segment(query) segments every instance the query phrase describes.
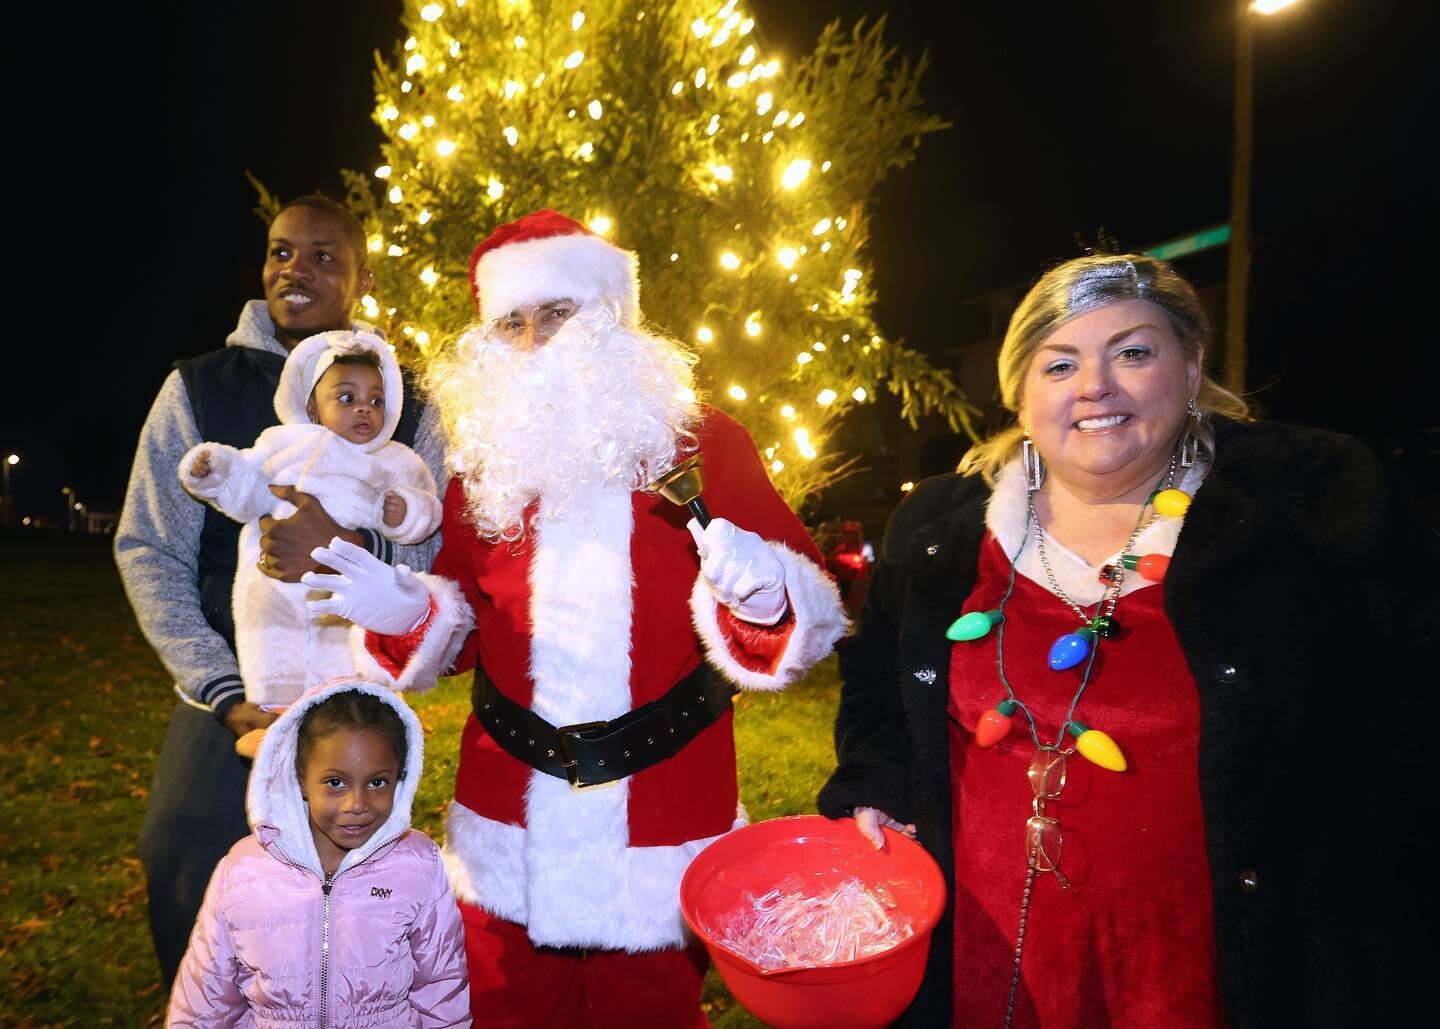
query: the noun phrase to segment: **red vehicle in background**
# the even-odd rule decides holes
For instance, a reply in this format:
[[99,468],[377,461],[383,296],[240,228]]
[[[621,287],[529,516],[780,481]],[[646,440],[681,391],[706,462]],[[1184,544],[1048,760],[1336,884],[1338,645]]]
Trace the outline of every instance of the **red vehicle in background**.
[[819,524],[813,536],[824,558],[826,570],[836,581],[847,612],[851,618],[857,617],[864,604],[874,558],[871,546],[864,538],[862,522],[854,520],[836,520]]

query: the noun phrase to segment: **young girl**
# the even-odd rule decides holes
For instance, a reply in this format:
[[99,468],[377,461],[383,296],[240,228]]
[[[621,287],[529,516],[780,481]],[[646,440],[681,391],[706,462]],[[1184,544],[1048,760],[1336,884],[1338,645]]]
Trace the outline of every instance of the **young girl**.
[[240,450],[213,442],[200,443],[184,456],[178,473],[185,490],[245,525],[241,533],[233,596],[236,650],[247,701],[276,709],[292,702],[311,685],[356,672],[348,647],[348,622],[335,616],[311,613],[306,602],[317,594],[302,583],[285,583],[266,575],[260,567],[260,516],[287,517],[295,508],[272,495],[270,485],[290,484],[317,497],[330,517],[348,528],[372,528],[398,543],[414,544],[429,536],[438,526],[441,508],[431,473],[414,451],[390,439],[401,415],[402,383],[398,364],[382,338],[366,333],[331,331],[304,339],[286,359],[273,402],[281,424],[264,430],[251,448]]
[[216,868],[170,998],[167,1026],[435,1027],[471,1025],[462,927],[438,849],[426,835],[409,827],[411,807],[422,768],[423,733],[418,720],[396,693],[376,684],[346,680],[313,689],[272,724],[261,745],[249,783],[246,807],[254,834],[238,842]]

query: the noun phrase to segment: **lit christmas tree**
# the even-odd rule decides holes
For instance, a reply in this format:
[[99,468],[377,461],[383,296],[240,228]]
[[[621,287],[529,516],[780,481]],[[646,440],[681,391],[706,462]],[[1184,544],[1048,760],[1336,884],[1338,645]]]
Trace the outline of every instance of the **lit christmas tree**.
[[838,418],[886,387],[900,396],[905,418],[938,411],[956,431],[968,430],[970,409],[949,375],[883,335],[872,319],[864,205],[886,173],[911,161],[922,135],[946,126],[922,110],[917,86],[925,63],[898,60],[882,39],[882,25],[825,28],[813,52],[787,70],[763,52],[754,21],[735,0],[566,0],[454,0],[406,6],[404,43],[394,62],[378,61],[376,119],[388,138],[373,174],[348,173],[351,204],[366,222],[377,286],[365,303],[366,317],[386,328],[404,358],[418,358],[475,317],[466,275],[471,249],[497,225],[545,206],[564,211],[639,256],[644,315],[663,330],[689,341],[698,353],[702,396],[746,423],[763,452],[776,485],[793,505],[842,474],[851,462],[824,449]]

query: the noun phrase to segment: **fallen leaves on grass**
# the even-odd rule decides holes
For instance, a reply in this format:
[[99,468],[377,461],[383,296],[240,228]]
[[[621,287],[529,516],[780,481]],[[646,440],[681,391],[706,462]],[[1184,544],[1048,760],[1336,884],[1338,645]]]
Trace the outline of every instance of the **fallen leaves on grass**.
[[116,919],[124,919],[140,900],[145,892],[145,881],[138,873],[140,864],[138,859],[126,859],[124,863],[129,871],[137,873],[128,877],[132,880],[122,888],[118,896],[107,905],[106,914]]
[[41,913],[52,918],[57,917],[62,914],[75,903],[76,899],[73,895],[63,895],[45,891],[42,896],[43,900]]
[[99,785],[96,780],[73,780],[57,793],[57,799],[63,801],[76,802],[89,799]]

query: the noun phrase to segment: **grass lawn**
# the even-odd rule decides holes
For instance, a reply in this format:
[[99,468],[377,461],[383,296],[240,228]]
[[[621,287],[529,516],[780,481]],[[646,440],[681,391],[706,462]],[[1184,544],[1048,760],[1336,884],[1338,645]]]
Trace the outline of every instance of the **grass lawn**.
[[[10,532],[0,533],[0,774],[5,784],[5,819],[0,824],[0,1026],[159,1026],[165,1004],[148,936],[144,882],[135,846],[154,765],[173,700],[170,681],[134,623],[110,557],[109,539]],[[808,681],[779,695],[744,694],[736,704],[741,795],[753,821],[812,810],[816,792],[834,763],[830,730],[839,690],[833,657],[817,667]],[[438,839],[455,769],[454,750],[442,744],[430,747],[426,772],[415,806],[415,824]],[[468,682],[456,679],[413,701],[424,725],[436,741],[456,740],[468,708]],[[732,1029],[760,1024],[736,1006],[712,971],[704,998],[712,1023]]]

